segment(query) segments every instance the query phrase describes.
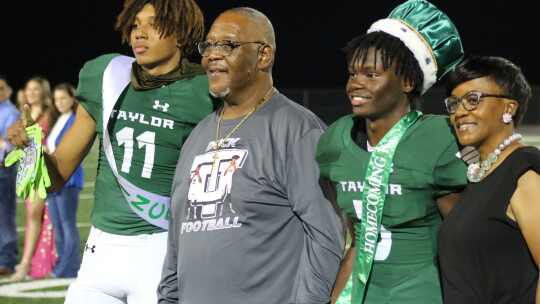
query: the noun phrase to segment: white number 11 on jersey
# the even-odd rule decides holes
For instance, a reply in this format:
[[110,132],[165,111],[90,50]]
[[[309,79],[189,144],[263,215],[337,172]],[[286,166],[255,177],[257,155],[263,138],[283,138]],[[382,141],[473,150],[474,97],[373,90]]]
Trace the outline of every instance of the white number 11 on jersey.
[[[139,149],[145,146],[145,156],[143,168],[141,176],[144,178],[150,178],[151,176],[153,166],[155,151],[155,132],[146,131],[136,137]],[[116,133],[116,138],[119,146],[124,146],[124,154],[121,171],[129,174],[132,161],[133,153],[133,144],[134,128],[125,127]]]

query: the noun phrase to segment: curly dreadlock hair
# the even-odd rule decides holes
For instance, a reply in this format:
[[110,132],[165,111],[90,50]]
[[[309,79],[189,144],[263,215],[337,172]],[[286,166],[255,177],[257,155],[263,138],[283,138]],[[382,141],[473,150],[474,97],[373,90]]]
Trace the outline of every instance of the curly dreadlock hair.
[[[404,77],[405,81],[412,82],[415,86],[414,90],[407,94],[407,96],[412,108],[416,108],[422,100],[420,88],[423,82],[423,73],[418,63],[413,54],[400,39],[384,32],[373,32],[354,38],[348,43],[343,50],[345,51],[348,64],[350,65],[359,60],[363,66],[367,59],[369,49],[373,48],[381,54],[383,69],[388,70],[395,61],[395,73]],[[377,56],[373,65],[377,66]]]
[[126,0],[124,3],[124,10],[119,14],[114,28],[122,32],[122,42],[129,43],[130,36],[135,17],[146,4],[153,5],[156,13],[155,24],[160,34],[160,38],[167,37],[176,34],[178,43],[182,56],[188,56],[195,50],[195,43],[203,39],[204,31],[204,22],[203,15],[199,7],[194,0]]

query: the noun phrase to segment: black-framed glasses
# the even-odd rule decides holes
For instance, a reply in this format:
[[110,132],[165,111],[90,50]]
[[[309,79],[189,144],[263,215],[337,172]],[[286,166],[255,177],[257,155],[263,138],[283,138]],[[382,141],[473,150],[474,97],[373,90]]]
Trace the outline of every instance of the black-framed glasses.
[[460,98],[454,96],[446,97],[444,101],[447,110],[450,114],[454,114],[457,110],[460,102],[466,110],[471,111],[477,108],[478,104],[482,101],[482,98],[487,97],[492,97],[514,99],[510,97],[505,95],[487,94],[480,92],[476,91],[472,91],[467,93]]
[[202,41],[197,43],[197,47],[199,52],[201,56],[205,57],[210,55],[213,49],[215,51],[217,56],[225,57],[230,55],[234,49],[242,45],[247,44],[254,43],[262,45],[265,45],[265,43],[260,41],[255,41],[243,42],[227,40],[220,40],[214,43],[211,43],[207,41]]

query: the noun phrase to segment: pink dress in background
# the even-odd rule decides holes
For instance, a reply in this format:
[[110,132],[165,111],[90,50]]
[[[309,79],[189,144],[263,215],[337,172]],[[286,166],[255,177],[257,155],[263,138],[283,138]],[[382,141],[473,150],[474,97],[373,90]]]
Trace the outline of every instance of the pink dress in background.
[[41,127],[44,134],[42,138],[42,146],[45,147],[46,147],[46,139],[50,131],[49,120],[49,115],[44,114],[40,116],[36,122]]
[[[46,275],[52,272],[52,269],[58,258],[55,245],[54,234],[53,228],[49,216],[47,202],[45,202],[44,212],[41,233],[35,252],[31,260],[31,269],[28,275],[32,278],[42,278]],[[46,146],[46,135],[48,135],[49,131],[48,119],[47,115],[42,115],[37,121],[45,135],[43,136],[42,145]],[[27,197],[26,202],[27,211],[31,203]],[[28,212],[27,214],[27,228],[28,226]]]
[[[56,251],[53,227],[49,217],[49,213],[47,203],[45,203],[42,227],[36,250],[31,260],[31,268],[29,274],[30,278],[42,278],[46,275],[52,272],[53,267],[56,263],[58,256]],[[26,207],[29,208],[31,203],[27,197],[26,202]],[[27,227],[28,225],[28,216],[27,218]]]

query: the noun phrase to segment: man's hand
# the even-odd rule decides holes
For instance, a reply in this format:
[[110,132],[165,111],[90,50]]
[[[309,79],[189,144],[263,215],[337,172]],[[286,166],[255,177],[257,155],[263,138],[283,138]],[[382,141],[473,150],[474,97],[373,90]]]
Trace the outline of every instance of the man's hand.
[[38,191],[38,195],[44,199],[46,196],[46,187],[50,186],[50,181],[45,163],[41,141],[43,132],[41,128],[37,123],[25,129],[30,142],[29,146],[24,148],[20,147],[16,147],[13,151],[8,154],[5,159],[5,165],[10,166],[18,162],[19,162],[18,175],[16,187],[16,193],[18,197],[25,198],[29,196],[31,202],[33,202],[37,187]]
[[8,127],[6,134],[8,139],[13,146],[20,147],[27,147],[30,143],[26,130],[26,127],[32,126],[36,123],[32,118],[29,105],[24,105],[21,117],[17,122]]

